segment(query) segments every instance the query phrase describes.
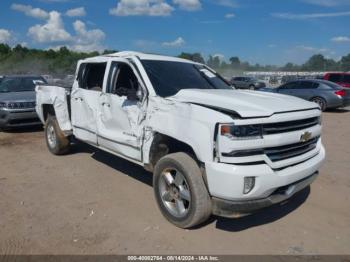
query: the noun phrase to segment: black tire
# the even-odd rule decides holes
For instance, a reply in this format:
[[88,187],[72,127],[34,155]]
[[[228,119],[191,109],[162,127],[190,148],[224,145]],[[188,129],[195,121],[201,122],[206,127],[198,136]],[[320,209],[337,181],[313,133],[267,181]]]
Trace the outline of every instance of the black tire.
[[[164,217],[170,222],[180,228],[190,228],[200,224],[207,220],[210,216],[212,211],[211,200],[206,187],[199,167],[195,160],[192,157],[185,153],[180,152],[180,153],[169,154],[159,160],[156,165],[154,170],[153,183],[155,197],[158,205]],[[181,188],[184,188],[191,201],[182,200],[187,211],[181,216],[172,214],[177,211],[170,211],[171,206],[177,210],[177,201],[180,199],[173,199],[173,201],[166,202],[163,197],[162,188],[169,186],[169,191],[173,191],[170,189],[173,185],[166,184],[164,174],[170,170],[176,170],[176,173],[173,186],[176,187],[176,176],[181,173],[184,180],[181,186],[178,187],[178,198],[181,198]]]
[[45,135],[47,146],[50,152],[55,155],[61,155],[65,154],[69,151],[70,147],[70,142],[68,138],[64,135],[58,124],[57,120],[55,116],[49,115],[46,122],[45,127]]
[[311,101],[317,103],[320,107],[321,111],[325,111],[327,108],[327,104],[326,100],[320,97],[315,97],[311,99]]

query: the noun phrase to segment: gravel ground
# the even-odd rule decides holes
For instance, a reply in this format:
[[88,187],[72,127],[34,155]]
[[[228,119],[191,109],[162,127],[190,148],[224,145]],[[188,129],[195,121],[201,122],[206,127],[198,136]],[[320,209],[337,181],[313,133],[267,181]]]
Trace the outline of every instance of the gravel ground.
[[323,114],[324,129],[323,140],[327,150],[327,160],[317,180],[311,187],[283,206],[273,207],[247,217],[236,219],[227,219],[214,217],[206,224],[199,228],[191,230],[181,230],[171,225],[161,216],[154,199],[151,185],[152,175],[135,165],[83,144],[76,146],[72,154],[59,157],[51,155],[46,148],[42,129],[21,130],[0,133],[0,254],[173,254],[342,254],[350,254],[350,203],[349,199],[350,185],[350,110],[336,110]]

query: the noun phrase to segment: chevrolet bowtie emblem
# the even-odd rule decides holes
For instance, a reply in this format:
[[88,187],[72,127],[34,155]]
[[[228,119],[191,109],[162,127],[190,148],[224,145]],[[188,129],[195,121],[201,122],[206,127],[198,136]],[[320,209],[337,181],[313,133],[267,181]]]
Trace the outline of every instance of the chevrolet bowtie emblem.
[[308,132],[303,133],[300,138],[300,142],[304,142],[302,143],[309,141],[311,139],[312,135],[312,133],[307,131]]

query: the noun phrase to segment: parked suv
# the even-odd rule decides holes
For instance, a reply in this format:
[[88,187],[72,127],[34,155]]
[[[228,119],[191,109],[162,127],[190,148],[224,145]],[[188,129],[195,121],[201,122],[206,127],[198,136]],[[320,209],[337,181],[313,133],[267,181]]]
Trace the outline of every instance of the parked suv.
[[249,89],[254,90],[256,89],[265,87],[267,85],[263,82],[259,81],[256,79],[252,77],[233,77],[230,82],[232,86],[238,89]]
[[350,88],[350,73],[328,73],[324,75],[324,80],[327,80],[338,84],[344,87]]
[[177,226],[184,228],[192,227],[208,219],[211,214],[230,217],[240,213],[247,214],[268,206],[286,201],[313,182],[325,157],[325,151],[321,141],[321,111],[316,104],[295,97],[269,93],[233,90],[221,76],[205,65],[178,58],[131,52],[122,52],[79,61],[75,80],[70,94],[65,88],[50,86],[37,86],[37,112],[45,127],[45,135],[49,151],[57,155],[68,153],[70,146],[70,136],[139,165],[153,172],[153,186],[156,201],[164,217]]
[[36,99],[35,96],[35,85],[39,83],[46,83],[43,77],[37,76],[6,76],[1,79],[0,85],[0,129],[4,129],[16,127],[32,125],[36,125],[40,124],[40,121],[35,110]]

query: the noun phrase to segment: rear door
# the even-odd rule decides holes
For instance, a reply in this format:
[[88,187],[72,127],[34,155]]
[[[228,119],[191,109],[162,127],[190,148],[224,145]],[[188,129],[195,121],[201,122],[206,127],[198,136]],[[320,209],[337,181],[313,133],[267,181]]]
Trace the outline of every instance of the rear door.
[[130,159],[140,162],[142,159],[141,151],[143,138],[143,124],[146,114],[145,108],[146,104],[144,99],[146,91],[141,79],[134,66],[127,59],[114,59],[109,64],[109,72],[106,86],[99,100],[99,116],[97,121],[98,129],[98,144],[103,147]]
[[278,88],[278,93],[284,94],[287,95],[293,95],[293,90],[294,90],[298,87],[298,83],[296,82],[289,82],[285,84]]
[[289,90],[291,91],[290,94],[292,95],[303,99],[308,100],[313,97],[313,92],[317,87],[319,85],[311,81],[298,81],[295,83],[299,83],[296,85],[294,85],[292,89]]
[[72,121],[74,135],[79,139],[92,144],[97,144],[97,124],[99,105],[99,100],[102,93],[106,72],[107,62],[101,63],[84,63],[80,65],[77,80],[74,84],[71,95]]

